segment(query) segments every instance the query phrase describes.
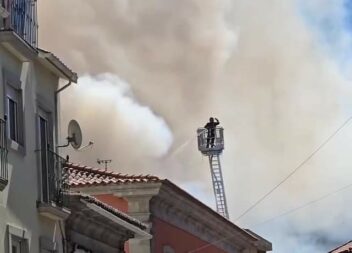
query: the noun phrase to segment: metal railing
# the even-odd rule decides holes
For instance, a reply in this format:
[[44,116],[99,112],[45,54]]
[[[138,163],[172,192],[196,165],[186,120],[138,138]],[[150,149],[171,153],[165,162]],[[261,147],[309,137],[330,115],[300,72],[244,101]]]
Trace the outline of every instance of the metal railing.
[[224,133],[223,135],[224,129],[221,127],[217,127],[214,129],[199,128],[197,129],[198,149],[203,153],[218,153],[220,154],[224,148]]
[[42,201],[45,203],[54,204],[58,206],[66,206],[67,202],[66,196],[68,196],[64,193],[68,191],[68,174],[65,168],[66,160],[54,152],[50,150],[41,150],[42,159],[45,156],[47,161],[42,160]]
[[12,30],[15,32],[28,43],[32,46],[36,48],[38,44],[38,34],[37,11],[36,0],[0,0],[1,6],[8,12],[9,16],[3,19],[0,23],[1,24],[0,30]]
[[0,120],[0,180],[3,185],[6,185],[8,181],[8,176],[7,157],[8,152],[7,145],[6,126],[6,121],[1,119]]

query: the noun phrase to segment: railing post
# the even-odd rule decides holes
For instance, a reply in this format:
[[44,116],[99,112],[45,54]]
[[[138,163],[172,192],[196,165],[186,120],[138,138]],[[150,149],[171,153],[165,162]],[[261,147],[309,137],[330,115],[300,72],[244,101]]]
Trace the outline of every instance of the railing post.
[[64,193],[67,189],[67,177],[65,174],[64,167],[66,163],[66,160],[54,152],[50,150],[47,151],[48,155],[48,167],[49,189],[48,203],[53,202],[57,205],[62,207],[65,203],[64,198],[65,197]]
[[0,190],[2,190],[7,185],[8,181],[8,174],[7,159],[7,155],[8,151],[7,146],[6,126],[6,121],[1,119],[0,122]]

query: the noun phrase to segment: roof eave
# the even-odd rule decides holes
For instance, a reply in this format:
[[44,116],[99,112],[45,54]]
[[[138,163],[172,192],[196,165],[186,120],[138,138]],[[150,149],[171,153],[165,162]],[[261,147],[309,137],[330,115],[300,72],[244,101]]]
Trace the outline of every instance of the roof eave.
[[88,201],[82,200],[81,199],[82,204],[83,202],[87,207],[105,217],[109,219],[123,227],[130,231],[131,231],[135,234],[135,238],[148,240],[152,238],[152,235],[132,224],[118,217],[107,211],[95,204],[87,202]]
[[180,193],[191,201],[210,213],[216,216],[220,219],[222,220],[242,234],[254,242],[256,242],[259,240],[255,236],[248,232],[244,229],[241,228],[229,220],[222,216],[214,210],[202,202],[197,199],[187,192],[173,183],[167,179],[165,179],[161,182],[168,186],[173,188],[175,190]]
[[256,243],[259,249],[263,251],[272,251],[272,243],[264,238],[260,236],[251,230],[249,229],[243,229],[247,232],[253,236],[258,239],[257,243]]
[[72,82],[77,83],[78,79],[78,75],[69,68],[57,57],[52,53],[39,49],[39,61],[46,67],[54,73],[61,78],[66,79]]

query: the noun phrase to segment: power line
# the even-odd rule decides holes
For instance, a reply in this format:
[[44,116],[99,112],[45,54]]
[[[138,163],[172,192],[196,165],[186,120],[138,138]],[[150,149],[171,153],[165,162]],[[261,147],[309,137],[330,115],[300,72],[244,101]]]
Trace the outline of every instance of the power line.
[[352,120],[352,116],[351,116],[336,130],[320,145],[305,159],[296,167],[284,178],[276,185],[253,204],[248,208],[240,215],[235,219],[235,223],[236,222],[246,215],[265,199],[272,193],[277,189],[291,177],[304,165],[314,156],[327,144]]
[[302,205],[295,208],[291,209],[276,216],[268,219],[259,223],[252,225],[249,227],[253,227],[262,225],[277,219],[295,212],[299,210],[307,207],[311,205],[321,201],[335,194],[343,191],[348,189],[348,188],[352,187],[352,184],[349,184],[336,190],[332,192],[330,192],[314,200],[308,202]]
[[[335,194],[343,191],[348,189],[348,188],[352,187],[352,184],[349,184],[336,190],[328,193],[314,200],[308,202],[300,206],[287,211],[283,213],[272,218],[268,219],[264,221],[251,226],[251,227],[256,226],[258,226],[269,222],[282,217],[290,214],[306,207],[321,201]],[[205,248],[216,244],[222,241],[228,240],[234,237],[235,236],[229,236],[231,237],[223,238],[221,239],[205,245],[197,249],[188,252],[191,253],[196,252],[201,250]]]
[[[320,145],[305,159],[296,167],[282,180],[276,185],[268,192],[242,213],[235,221],[237,221],[243,217],[247,214],[259,204],[273,192],[277,189],[292,176],[305,164],[316,154],[327,144],[349,123],[352,119],[352,115],[338,128]],[[188,251],[188,253],[192,253],[200,251],[211,246],[230,239],[234,237],[232,235],[231,237],[223,238],[215,241],[211,243],[206,244],[200,247],[190,251]],[[346,186],[337,190],[337,191],[330,193],[327,194],[320,198],[316,200],[311,201],[312,203],[308,202],[312,204],[321,200],[333,194],[349,187],[352,186],[352,184],[347,186]],[[291,210],[287,212],[293,212],[293,210]],[[303,206],[299,207],[297,208],[303,208]],[[304,205],[308,206],[308,203]]]
[[[251,226],[249,227],[258,226],[264,224],[292,213],[311,205],[323,200],[335,194],[343,191],[348,189],[348,188],[352,187],[352,184],[349,184],[334,191],[328,193],[314,200],[308,202],[298,207],[294,208],[274,217],[266,220],[264,221]],[[231,236],[229,237],[225,237],[207,244],[193,250],[189,251],[188,252],[188,253],[192,253],[200,251],[211,246],[214,246],[220,242],[232,239],[235,236]]]

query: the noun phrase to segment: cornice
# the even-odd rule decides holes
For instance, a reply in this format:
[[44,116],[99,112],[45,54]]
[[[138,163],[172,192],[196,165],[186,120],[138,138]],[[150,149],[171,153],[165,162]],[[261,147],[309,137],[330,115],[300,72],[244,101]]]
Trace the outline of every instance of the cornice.
[[86,193],[91,195],[106,194],[112,194],[119,197],[130,197],[128,198],[147,196],[153,196],[157,194],[161,185],[160,182],[151,183],[133,183],[117,184],[103,185],[99,185],[79,187],[73,187],[70,189],[74,192],[81,192]]
[[[206,241],[211,242],[220,240],[217,246],[227,251],[234,252],[240,252],[244,249],[255,247],[256,239],[240,228],[236,229],[232,226],[212,213],[208,212],[185,196],[180,194],[167,184],[163,184],[158,195],[152,198],[150,210],[154,216],[163,220],[193,234]],[[229,240],[223,239],[225,238],[229,238]]]
[[[129,215],[138,219],[147,224],[149,229],[152,224],[152,216],[156,217],[173,225],[191,233],[203,240],[209,242],[220,241],[216,246],[229,252],[241,252],[245,249],[253,249],[258,248],[259,239],[227,220],[193,197],[167,180],[160,181],[162,182],[148,183],[114,184],[110,185],[73,188],[76,190],[91,194],[110,194],[127,199],[129,204]],[[229,240],[223,239],[228,237]]]

